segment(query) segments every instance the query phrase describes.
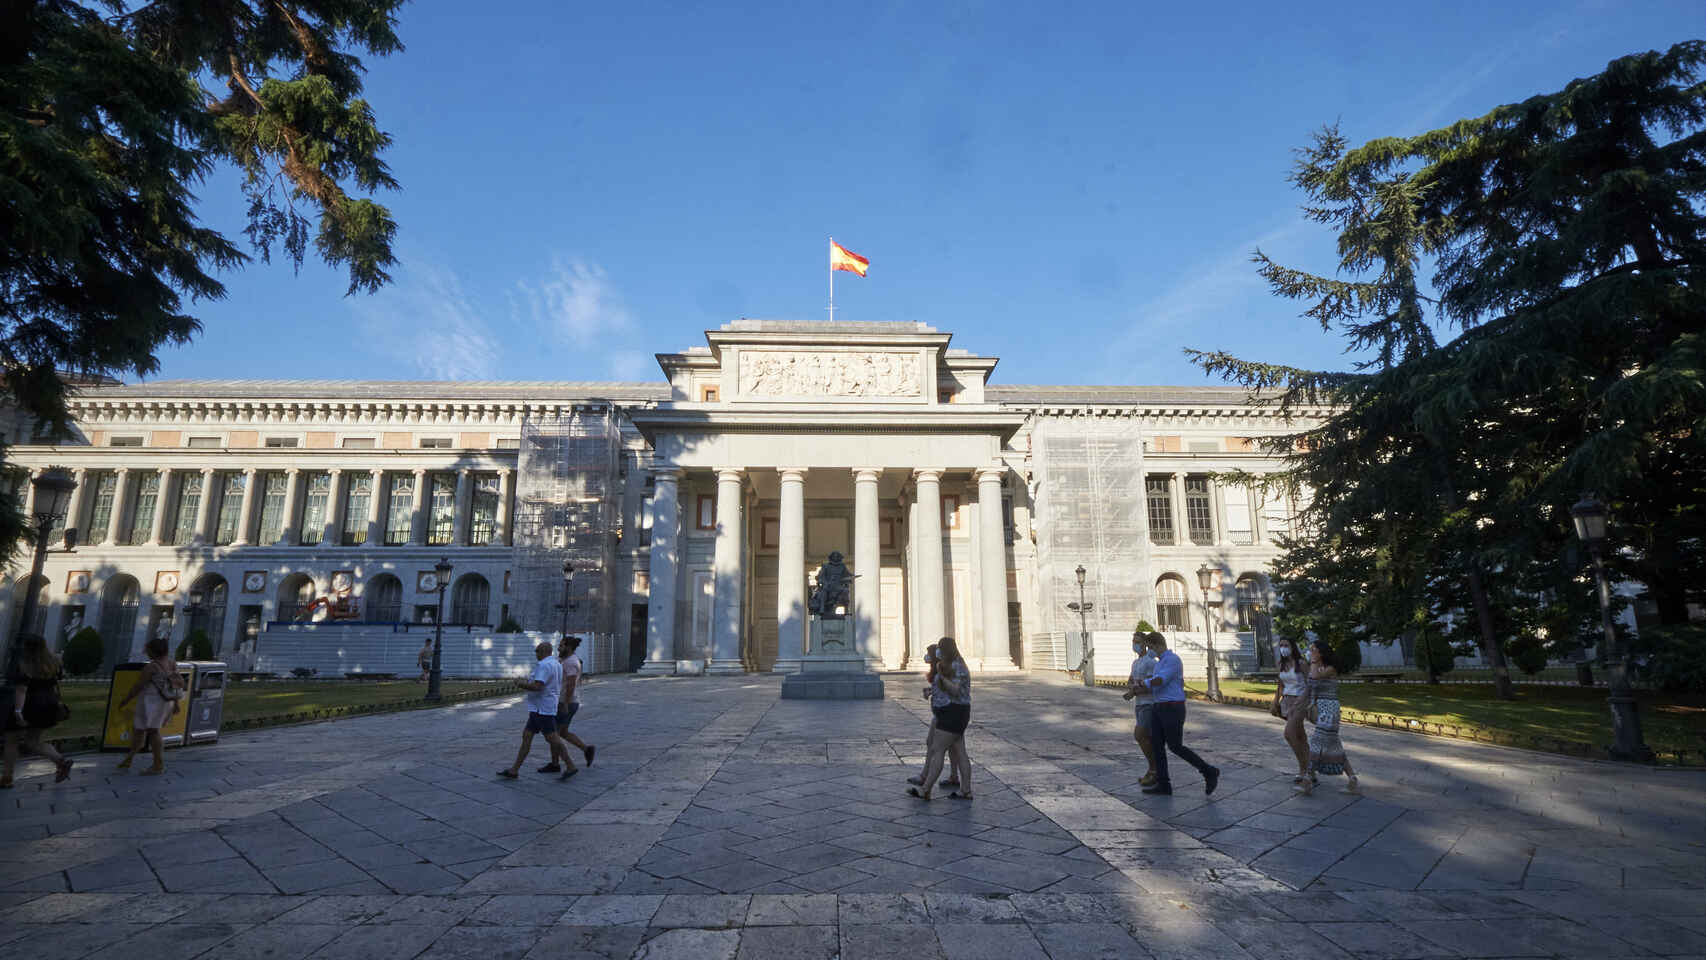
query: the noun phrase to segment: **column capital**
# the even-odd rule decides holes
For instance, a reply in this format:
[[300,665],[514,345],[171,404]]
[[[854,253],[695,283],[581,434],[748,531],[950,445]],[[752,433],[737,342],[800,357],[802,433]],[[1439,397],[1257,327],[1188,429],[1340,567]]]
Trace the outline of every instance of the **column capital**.
[[654,482],[675,484],[679,482],[683,473],[682,469],[673,463],[656,463],[649,469]]
[[716,467],[715,472],[719,483],[730,482],[738,483],[743,481],[744,475],[744,468],[730,466]]
[[340,467],[329,467],[326,472],[333,477],[339,476],[344,470]]
[[131,468],[124,466],[121,466],[114,468],[113,472],[118,476],[122,477],[128,474]]
[[922,482],[939,483],[947,468],[918,468],[913,471],[913,477],[916,482]]
[[880,480],[882,473],[882,468],[864,467],[859,468],[852,468],[853,477],[856,483],[874,483]]
[[974,475],[979,484],[991,482],[1000,483],[1005,479],[1007,472],[1007,464],[1001,463],[976,468]]
[[242,473],[248,478],[252,478],[260,469],[252,465],[242,468]]
[[803,483],[805,478],[809,471],[807,467],[777,467],[779,477],[782,482]]

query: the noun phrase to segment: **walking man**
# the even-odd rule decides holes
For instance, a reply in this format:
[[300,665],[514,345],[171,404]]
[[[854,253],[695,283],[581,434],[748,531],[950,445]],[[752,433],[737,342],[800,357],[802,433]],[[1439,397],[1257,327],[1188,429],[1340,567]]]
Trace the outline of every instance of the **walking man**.
[[535,651],[537,662],[530,679],[517,682],[520,687],[528,691],[526,700],[529,713],[515,761],[510,767],[498,772],[499,777],[517,780],[520,768],[529,753],[534,735],[538,733],[544,736],[554,756],[565,748],[556,731],[556,716],[561,687],[561,667],[551,655],[553,650],[552,644],[547,641],[538,644]]
[[1186,711],[1181,659],[1168,648],[1163,634],[1155,632],[1148,635],[1149,647],[1160,655],[1149,682],[1155,696],[1152,718],[1152,742],[1156,779],[1153,784],[1142,788],[1144,794],[1171,795],[1172,789],[1169,777],[1167,757],[1168,751],[1187,762],[1204,777],[1205,794],[1212,794],[1217,786],[1220,770],[1208,764],[1182,742]]
[[[565,635],[558,644],[558,654],[562,677],[561,693],[556,714],[557,733],[565,745],[573,745],[581,749],[586,764],[589,768],[593,763],[596,747],[586,743],[567,729],[581,705],[579,683],[584,668],[577,652],[582,638],[576,635]],[[550,763],[540,768],[538,772],[545,773],[562,772],[562,778],[566,779],[578,772],[565,746],[561,751],[554,749]]]
[[427,638],[416,659],[421,672],[418,682],[424,683],[428,682],[430,675],[433,645],[432,639]]

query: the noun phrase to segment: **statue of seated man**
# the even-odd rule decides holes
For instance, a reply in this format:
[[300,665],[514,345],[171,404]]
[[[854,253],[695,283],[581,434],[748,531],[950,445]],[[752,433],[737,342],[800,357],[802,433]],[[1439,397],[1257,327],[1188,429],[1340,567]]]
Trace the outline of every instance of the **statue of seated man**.
[[816,587],[809,601],[810,612],[823,618],[838,618],[844,616],[844,612],[850,605],[850,590],[852,578],[844,564],[842,553],[833,550],[816,574]]

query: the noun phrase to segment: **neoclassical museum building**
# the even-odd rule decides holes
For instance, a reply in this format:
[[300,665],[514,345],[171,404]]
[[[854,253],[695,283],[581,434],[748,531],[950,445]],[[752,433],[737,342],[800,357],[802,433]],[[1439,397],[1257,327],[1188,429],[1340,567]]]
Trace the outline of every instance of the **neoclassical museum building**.
[[30,582],[30,554],[19,548],[0,591],[0,621],[16,636],[27,590],[37,591],[33,628],[59,643],[85,625],[98,631],[110,666],[137,657],[146,638],[204,631],[219,658],[258,673],[410,673],[423,640],[442,629],[447,674],[511,674],[530,664],[533,639],[567,629],[590,637],[594,669],[666,673],[791,671],[812,643],[806,603],[817,571],[835,551],[854,578],[846,614],[855,653],[874,669],[917,669],[925,644],[952,634],[976,671],[1076,668],[1081,627],[1106,651],[1097,672],[1125,673],[1131,627],[1144,618],[1171,634],[1191,669],[1201,670],[1211,637],[1225,671],[1251,670],[1267,661],[1268,569],[1296,505],[1226,478],[1278,469],[1255,440],[1297,430],[1235,388],[1005,385],[992,378],[998,359],[950,347],[951,335],[917,323],[804,323],[740,320],[705,334],[705,345],[660,355],[658,383],[203,380],[80,386],[73,400],[74,435],[48,439],[20,423],[8,439],[9,492],[31,506],[30,474],[61,466],[77,480],[62,536],[54,534],[41,579]]

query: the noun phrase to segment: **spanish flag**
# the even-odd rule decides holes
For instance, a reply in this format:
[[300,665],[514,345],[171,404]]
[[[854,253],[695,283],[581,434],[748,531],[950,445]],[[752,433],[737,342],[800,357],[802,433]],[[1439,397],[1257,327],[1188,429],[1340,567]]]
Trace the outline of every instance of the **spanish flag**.
[[868,259],[845,249],[831,239],[830,260],[831,271],[838,270],[853,272],[862,277],[866,275],[869,263]]

